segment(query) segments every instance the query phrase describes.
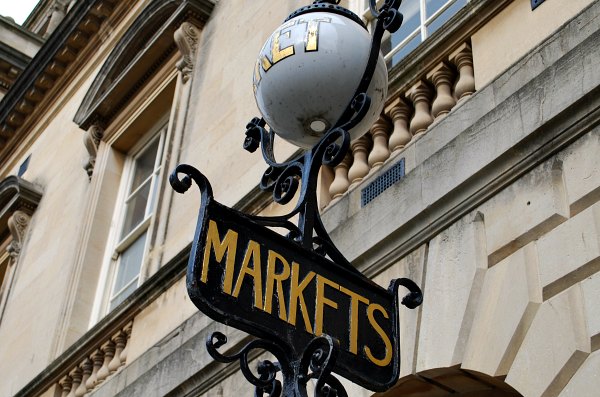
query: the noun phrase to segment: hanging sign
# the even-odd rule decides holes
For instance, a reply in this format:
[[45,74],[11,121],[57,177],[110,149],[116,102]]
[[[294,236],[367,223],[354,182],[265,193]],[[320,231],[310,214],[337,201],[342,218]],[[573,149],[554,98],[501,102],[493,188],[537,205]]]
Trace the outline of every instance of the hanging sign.
[[397,292],[399,281],[392,282],[389,289],[384,289],[356,271],[351,271],[312,251],[305,250],[293,241],[255,222],[252,217],[215,202],[208,181],[201,175],[202,201],[187,271],[187,289],[193,303],[204,313],[213,319],[258,337],[274,341],[286,347],[294,357],[300,357],[308,344],[317,336],[326,334],[338,340],[340,349],[333,371],[364,387],[374,390],[387,390],[397,381],[400,366],[398,305]]

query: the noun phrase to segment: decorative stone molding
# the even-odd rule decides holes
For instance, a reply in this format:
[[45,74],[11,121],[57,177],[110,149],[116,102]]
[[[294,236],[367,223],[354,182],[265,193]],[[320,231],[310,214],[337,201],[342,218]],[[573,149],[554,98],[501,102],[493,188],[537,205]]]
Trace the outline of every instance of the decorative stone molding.
[[184,58],[180,69],[188,69],[185,73],[191,71],[193,57],[192,52],[194,45],[192,37],[198,36],[193,30],[202,25],[209,17],[214,6],[211,0],[151,0],[125,33],[109,55],[91,85],[74,117],[74,122],[85,131],[93,124],[108,125],[113,119],[139,91],[149,78],[171,58],[178,46],[183,49]]
[[101,140],[104,134],[104,130],[100,126],[96,125],[92,125],[85,133],[83,139],[84,145],[89,154],[89,158],[87,163],[85,164],[84,168],[86,171],[90,180],[92,176],[95,165],[98,147]]
[[57,388],[62,392],[61,397],[83,397],[98,387],[126,364],[126,356],[127,346],[131,332],[133,323],[130,321],[115,334],[101,338],[93,345],[91,352],[80,352],[80,354],[74,357],[75,361],[69,366],[66,366],[59,378]]
[[[35,114],[41,103],[51,95],[55,88],[67,74],[73,63],[96,38],[103,23],[113,15],[120,6],[116,0],[101,0],[79,1],[70,8],[68,17],[65,17],[67,0],[55,0],[50,10],[48,32],[54,31],[43,44],[43,51],[38,52],[21,73],[3,99],[3,105],[0,109],[0,140],[0,162],[4,161],[10,152],[5,149],[11,140],[24,139],[24,134],[18,132],[30,117]],[[105,9],[109,12],[99,12]]]
[[184,22],[179,29],[175,30],[174,37],[175,42],[182,56],[182,57],[176,64],[177,69],[182,73],[182,78],[184,83],[189,80],[194,67],[195,58],[198,46],[198,42],[200,34],[200,29],[190,22]]
[[16,262],[20,254],[26,231],[30,221],[31,217],[37,206],[41,198],[42,194],[33,184],[21,178],[14,176],[10,176],[0,182],[0,234],[5,234],[10,233],[12,240],[7,249],[12,259],[12,263]]
[[49,37],[51,33],[55,30],[65,17],[67,10],[67,2],[59,0],[54,0],[50,7],[48,16],[49,20],[46,30],[43,34],[44,39],[45,38]]
[[[355,141],[351,145],[352,156],[349,163],[336,167],[335,177],[331,183],[322,187],[333,198],[339,198],[347,191],[362,183],[363,178],[369,177],[383,167],[418,136],[425,134],[435,120],[439,120],[446,116],[455,106],[468,98],[475,92],[473,63],[471,48],[467,41],[450,53],[451,48],[446,48],[440,62],[431,65],[431,69],[421,70],[416,80],[404,82],[402,86],[407,86],[407,90],[400,90],[391,96],[380,118],[374,123],[369,132],[371,144],[368,148],[364,142]],[[338,200],[332,200],[330,204],[334,203]],[[368,163],[364,161],[366,155]]]
[[7,251],[10,255],[14,261],[16,261],[21,251],[25,234],[30,221],[31,217],[23,211],[17,210],[12,215],[8,220],[7,224],[9,230],[12,237],[12,241],[7,248]]

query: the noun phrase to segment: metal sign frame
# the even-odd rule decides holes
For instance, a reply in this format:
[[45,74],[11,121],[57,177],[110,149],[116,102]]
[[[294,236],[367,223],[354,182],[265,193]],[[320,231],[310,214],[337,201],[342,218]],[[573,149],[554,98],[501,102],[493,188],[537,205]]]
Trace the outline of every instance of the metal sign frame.
[[[286,204],[299,192],[299,199],[293,210],[284,216],[266,217],[248,215],[222,205],[214,199],[210,183],[204,175],[192,166],[181,163],[171,174],[170,183],[177,192],[184,193],[195,183],[200,188],[201,204],[187,271],[187,289],[193,303],[204,313],[216,321],[232,326],[260,338],[251,342],[237,353],[227,356],[218,351],[228,340],[222,333],[215,332],[206,341],[208,352],[216,360],[222,362],[240,361],[242,373],[255,387],[255,395],[306,397],[308,380],[315,379],[315,396],[348,396],[334,372],[366,388],[376,391],[386,391],[397,381],[400,366],[399,337],[398,289],[402,285],[410,291],[400,302],[411,309],[422,304],[422,291],[413,281],[403,278],[391,281],[389,289],[382,288],[357,271],[331,241],[320,219],[316,197],[318,172],[322,165],[337,166],[351,147],[349,131],[361,121],[369,109],[370,99],[366,93],[376,66],[381,39],[385,30],[393,32],[401,26],[402,16],[398,11],[401,0],[386,0],[379,10],[370,0],[371,11],[377,20],[374,30],[369,60],[354,97],[339,120],[311,150],[289,162],[278,164],[273,155],[274,132],[266,129],[264,120],[255,118],[246,127],[245,149],[252,152],[262,145],[262,155],[269,166],[261,181],[261,189],[272,191],[275,203]],[[256,376],[249,367],[249,353],[257,348],[274,354],[278,361],[263,360],[259,362]],[[325,4],[339,2],[321,0],[298,11],[309,12],[335,6]],[[270,227],[284,228],[290,231],[286,237],[276,233]],[[290,220],[298,216],[297,225]],[[283,382],[276,378],[280,371]]]

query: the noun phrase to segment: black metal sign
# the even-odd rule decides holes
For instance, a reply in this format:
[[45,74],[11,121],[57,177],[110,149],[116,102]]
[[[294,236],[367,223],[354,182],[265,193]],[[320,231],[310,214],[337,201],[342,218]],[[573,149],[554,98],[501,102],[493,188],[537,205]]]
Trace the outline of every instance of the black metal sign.
[[[215,331],[207,341],[208,352],[216,360],[222,362],[240,361],[242,374],[255,386],[255,396],[307,397],[307,384],[313,378],[316,397],[348,397],[344,387],[331,373],[336,373],[363,387],[376,391],[385,391],[396,383],[400,369],[399,340],[398,287],[403,286],[410,291],[400,302],[412,310],[422,303],[422,291],[413,281],[404,278],[391,281],[388,289],[382,288],[358,272],[335,246],[320,219],[316,197],[318,173],[322,165],[334,167],[340,163],[350,148],[350,131],[366,116],[371,102],[367,91],[378,61],[380,44],[384,30],[395,32],[403,20],[398,10],[401,0],[385,0],[378,11],[375,0],[369,0],[370,9],[376,19],[371,48],[365,71],[352,100],[335,125],[329,129],[314,147],[289,162],[278,163],[273,154],[274,131],[266,129],[265,119],[254,118],[247,126],[244,148],[252,153],[261,146],[264,159],[269,166],[260,183],[261,189],[272,191],[274,203],[286,204],[297,196],[296,205],[288,214],[271,217],[250,216],[215,202],[208,180],[196,169],[188,165],[179,165],[170,177],[171,186],[180,193],[187,191],[194,181],[201,190],[201,204],[187,272],[187,287],[191,300],[204,313],[213,319],[244,331],[259,338],[249,343],[237,353],[226,356],[217,350],[227,342],[226,336]],[[334,0],[320,0],[293,14],[342,10]],[[256,370],[258,377],[249,367],[249,352],[254,349],[268,350],[278,361],[261,360]],[[287,228],[287,236],[280,235],[269,227]],[[277,379],[280,372],[283,382]]]
[[261,338],[277,341],[289,356],[300,359],[307,347],[316,336],[328,335],[339,342],[339,352],[333,367],[333,371],[370,390],[386,390],[397,380],[399,368],[397,286],[413,282],[405,279],[394,280],[388,289],[384,289],[356,271],[351,272],[315,252],[305,250],[285,237],[253,221],[249,216],[222,205],[214,200],[210,186],[204,176],[190,166],[180,165],[176,170],[188,176],[186,183],[171,179],[180,183],[180,191],[189,187],[189,177],[197,181],[202,193],[202,201],[188,268],[187,281],[188,292],[195,305],[211,318]]

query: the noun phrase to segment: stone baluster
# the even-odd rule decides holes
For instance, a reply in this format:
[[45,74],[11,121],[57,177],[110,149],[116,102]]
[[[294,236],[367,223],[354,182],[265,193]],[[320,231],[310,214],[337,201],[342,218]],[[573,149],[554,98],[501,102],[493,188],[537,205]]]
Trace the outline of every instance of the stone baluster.
[[109,340],[102,345],[101,349],[104,354],[104,358],[102,366],[98,371],[97,376],[98,383],[102,382],[109,376],[111,372],[109,368],[109,365],[113,358],[115,354],[115,343]]
[[387,120],[382,117],[380,117],[371,128],[370,133],[373,140],[373,147],[368,157],[368,163],[370,168],[370,172],[373,172],[380,168],[389,157],[390,153],[388,146],[388,136],[389,124]]
[[408,91],[407,96],[413,103],[415,110],[414,115],[410,123],[410,132],[413,136],[421,134],[426,131],[429,126],[434,122],[430,112],[430,103],[432,95],[432,90],[426,82],[420,80]]
[[128,343],[131,336],[132,328],[132,323],[128,323],[123,329],[124,334],[125,333],[126,337],[125,342],[125,346],[119,356],[121,364],[122,365],[120,366],[125,365],[126,362],[129,343]]
[[457,67],[459,76],[454,88],[454,95],[457,99],[459,103],[470,96],[475,92],[475,83],[473,62],[471,46],[467,43],[465,43],[451,53],[449,57],[450,61]]
[[65,375],[59,382],[59,386],[61,391],[61,397],[65,397],[69,396],[71,390],[73,385],[73,381],[71,377],[69,375]]
[[127,339],[127,335],[123,331],[119,331],[112,339],[115,345],[115,352],[112,360],[109,362],[108,367],[110,373],[117,371],[121,364],[120,356],[125,347]]
[[77,367],[70,371],[68,376],[71,378],[72,382],[71,388],[69,393],[66,397],[76,397],[76,390],[78,389],[82,382],[82,371],[81,369],[78,365]]
[[409,117],[411,113],[411,109],[401,97],[397,98],[385,108],[385,114],[392,120],[393,126],[393,130],[390,136],[388,145],[389,149],[392,153],[404,148],[408,144],[412,138],[412,136],[408,128]]
[[86,386],[88,389],[92,389],[98,384],[98,380],[97,376],[98,372],[102,365],[104,360],[104,355],[101,349],[96,349],[90,357],[93,367],[92,372],[86,382]]
[[348,179],[350,183],[350,187],[357,185],[368,173],[370,169],[368,162],[368,152],[371,147],[371,138],[366,134],[351,143],[351,150],[353,157],[353,162],[348,172]]
[[87,393],[88,389],[86,385],[87,381],[92,373],[93,365],[92,361],[87,357],[80,365],[82,372],[82,379],[80,384],[75,391],[75,397],[83,397]]
[[432,104],[431,113],[436,120],[442,118],[449,113],[456,104],[456,100],[452,95],[452,87],[454,76],[454,71],[446,63],[442,62],[434,68],[431,72],[427,74],[427,79],[434,84],[436,91],[436,97]]
[[320,172],[320,180],[319,187],[320,185],[319,194],[319,199],[320,209],[323,209],[328,206],[332,198],[329,189],[334,179],[334,171],[332,167],[326,165],[322,165]]
[[336,201],[346,192],[350,184],[348,177],[348,170],[352,161],[352,157],[350,153],[348,153],[339,165],[335,167],[335,173],[334,180],[331,185],[329,189],[330,194],[332,198],[332,203]]

